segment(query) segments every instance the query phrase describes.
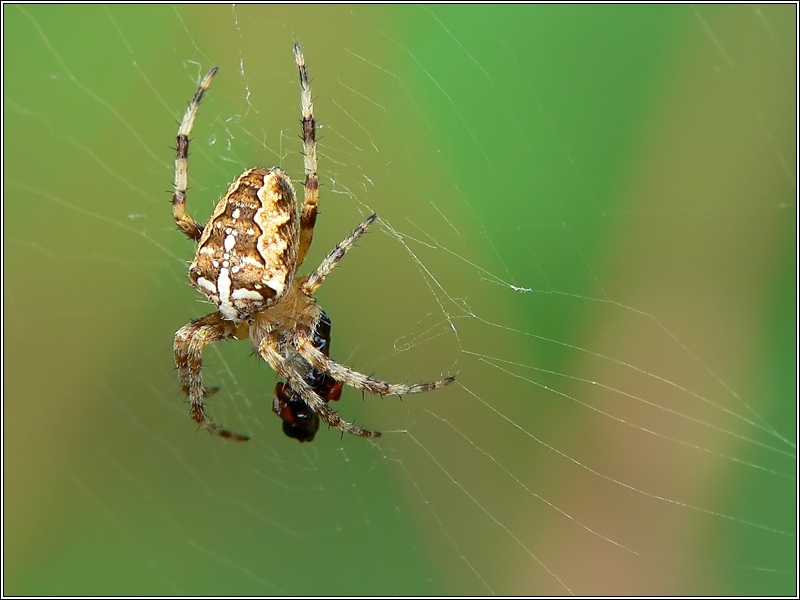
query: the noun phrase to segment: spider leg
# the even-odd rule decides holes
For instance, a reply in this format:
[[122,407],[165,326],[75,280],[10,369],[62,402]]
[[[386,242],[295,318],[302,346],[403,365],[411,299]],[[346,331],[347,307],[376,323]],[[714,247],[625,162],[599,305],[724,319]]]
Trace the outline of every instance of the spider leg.
[[233,338],[237,330],[237,325],[230,321],[225,320],[218,311],[191,322],[180,329],[176,334],[174,342],[174,356],[178,371],[179,382],[183,391],[190,398],[190,415],[204,429],[226,438],[237,440],[247,440],[248,437],[230,432],[213,423],[204,413],[203,402],[204,397],[215,392],[216,388],[205,389],[202,384],[202,350],[205,345]]
[[301,92],[302,129],[305,178],[304,187],[304,202],[301,209],[299,255],[296,263],[298,268],[303,262],[311,243],[318,210],[319,183],[317,170],[316,139],[316,126],[313,111],[313,102],[304,57],[299,44],[294,43],[294,54],[299,73]]
[[198,111],[200,101],[211,83],[218,69],[214,67],[205,77],[200,84],[184,115],[178,130],[176,148],[174,190],[172,201],[174,218],[179,229],[190,238],[198,241],[202,234],[204,227],[185,212],[186,194],[188,183],[188,161],[189,135],[193,127],[194,121]]
[[268,335],[259,345],[258,352],[271,367],[282,377],[286,379],[293,390],[300,395],[312,410],[331,426],[338,428],[342,431],[363,437],[380,437],[380,432],[366,430],[356,426],[344,420],[321,399],[301,376],[297,374],[285,358],[281,355],[273,338]]
[[334,249],[322,262],[313,274],[311,274],[302,286],[303,292],[308,295],[312,296],[335,266],[354,245],[358,239],[377,218],[376,213],[369,217],[354,230],[352,234],[339,243]]
[[307,331],[301,328],[297,332],[297,339],[296,346],[299,353],[316,369],[356,389],[378,395],[401,395],[425,392],[446,386],[455,381],[455,377],[451,376],[437,381],[417,384],[393,384],[373,378],[353,370],[334,361],[314,347],[312,340]]

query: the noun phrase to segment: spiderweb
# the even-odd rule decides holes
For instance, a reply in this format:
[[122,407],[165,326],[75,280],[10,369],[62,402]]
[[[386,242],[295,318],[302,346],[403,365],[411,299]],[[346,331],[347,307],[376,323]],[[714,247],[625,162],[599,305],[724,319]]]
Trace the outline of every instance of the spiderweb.
[[[491,8],[264,7],[10,7],[5,7],[4,387],[5,587],[12,594],[796,594],[796,159],[794,7],[518,7]],[[246,167],[279,165],[302,182],[298,84],[290,45],[301,41],[309,66],[320,138],[321,213],[307,265],[309,269],[373,210],[381,219],[322,286],[317,298],[333,321],[333,358],[388,381],[421,381],[456,374],[450,388],[403,398],[372,398],[348,389],[335,407],[347,419],[385,433],[373,442],[322,429],[312,445],[285,438],[270,408],[276,377],[241,341],[205,352],[205,381],[222,389],[208,404],[216,422],[252,437],[240,445],[195,432],[177,388],[170,347],[175,329],[211,310],[185,282],[193,245],[174,230],[169,204],[176,125],[202,74],[216,64],[221,69],[199,112],[189,158],[188,210],[203,221],[229,182]]]

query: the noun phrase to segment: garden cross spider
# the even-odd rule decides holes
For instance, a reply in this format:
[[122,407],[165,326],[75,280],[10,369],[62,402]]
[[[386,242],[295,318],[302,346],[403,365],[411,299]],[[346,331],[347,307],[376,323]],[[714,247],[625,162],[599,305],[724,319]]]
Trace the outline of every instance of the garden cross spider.
[[203,398],[216,390],[204,388],[202,381],[202,348],[221,340],[251,338],[253,348],[287,383],[276,387],[274,409],[284,421],[284,430],[299,427],[297,439],[308,441],[314,437],[317,415],[331,426],[363,437],[377,437],[381,432],[368,431],[343,420],[326,402],[340,398],[342,384],[377,395],[400,395],[434,390],[454,382],[454,376],[422,384],[392,384],[361,374],[331,360],[327,354],[330,338],[330,321],[312,297],[325,278],[378,216],[373,213],[333,250],[310,276],[296,276],[311,245],[318,207],[318,184],[315,127],[311,92],[305,62],[299,44],[295,43],[294,52],[300,80],[305,181],[304,201],[299,215],[293,186],[288,176],[278,168],[254,168],[245,171],[232,182],[204,227],[185,212],[189,138],[201,99],[217,73],[216,66],[205,76],[188,107],[178,129],[176,150],[173,213],[178,228],[197,243],[196,255],[189,268],[190,284],[201,292],[219,309],[180,328],[174,339],[174,354],[180,385],[190,401],[190,415],[204,429],[229,439],[246,440],[246,436],[232,433],[213,423],[204,411]]

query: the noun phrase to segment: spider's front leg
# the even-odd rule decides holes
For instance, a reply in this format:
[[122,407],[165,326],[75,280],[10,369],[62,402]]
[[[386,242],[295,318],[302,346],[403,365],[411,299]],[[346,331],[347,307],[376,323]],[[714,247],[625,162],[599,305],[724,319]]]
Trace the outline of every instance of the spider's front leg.
[[377,395],[402,395],[425,392],[440,388],[448,385],[455,381],[454,376],[431,382],[415,384],[394,384],[379,380],[353,370],[334,361],[314,347],[313,341],[307,331],[300,329],[297,333],[297,350],[313,367],[323,373],[329,374],[334,379],[361,391]]
[[178,371],[179,382],[184,393],[190,398],[190,415],[202,428],[228,439],[244,441],[250,438],[230,432],[213,423],[204,413],[203,398],[212,390],[206,390],[202,384],[202,348],[209,344],[235,337],[238,328],[236,324],[223,318],[218,311],[191,322],[180,329],[176,334],[174,342],[174,356]]
[[260,355],[278,374],[286,380],[294,391],[299,394],[312,410],[331,426],[335,427],[345,432],[364,437],[380,437],[380,432],[366,430],[356,426],[344,420],[319,397],[305,380],[297,373],[278,350],[277,343],[272,334],[268,334],[259,344],[258,351]]

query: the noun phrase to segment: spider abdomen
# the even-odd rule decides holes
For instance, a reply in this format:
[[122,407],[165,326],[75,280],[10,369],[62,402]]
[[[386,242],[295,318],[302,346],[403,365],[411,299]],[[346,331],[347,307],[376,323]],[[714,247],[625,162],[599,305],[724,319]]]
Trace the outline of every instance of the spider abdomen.
[[277,303],[289,290],[296,268],[299,239],[298,234],[299,228],[295,194],[290,178],[279,169],[258,168],[245,171],[231,185],[216,207],[199,240],[196,255],[190,267],[190,282],[216,306],[226,319],[237,321],[245,320]]

